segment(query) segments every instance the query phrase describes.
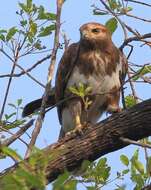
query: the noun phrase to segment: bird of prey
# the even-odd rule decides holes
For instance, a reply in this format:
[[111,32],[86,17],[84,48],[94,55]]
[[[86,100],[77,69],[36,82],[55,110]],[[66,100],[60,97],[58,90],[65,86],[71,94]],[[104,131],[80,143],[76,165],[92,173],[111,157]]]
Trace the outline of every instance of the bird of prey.
[[[65,134],[73,130],[80,132],[85,124],[89,122],[93,124],[97,122],[103,112],[115,113],[120,111],[119,102],[121,89],[126,75],[127,69],[127,61],[123,53],[116,47],[112,41],[110,32],[104,25],[94,22],[90,22],[85,24],[80,27],[80,38],[79,42],[71,44],[64,53],[60,61],[57,72],[55,86],[54,91],[54,95],[49,96],[48,106],[57,103],[58,116],[61,126],[60,138],[64,137]],[[23,114],[24,116],[30,114],[27,112],[31,109],[33,111],[39,108],[41,99],[29,103],[25,108]],[[83,89],[87,92],[84,97],[85,103],[82,97],[73,92],[80,89]],[[32,108],[32,104],[36,102],[37,101],[37,107]],[[87,106],[84,105],[88,102]]]

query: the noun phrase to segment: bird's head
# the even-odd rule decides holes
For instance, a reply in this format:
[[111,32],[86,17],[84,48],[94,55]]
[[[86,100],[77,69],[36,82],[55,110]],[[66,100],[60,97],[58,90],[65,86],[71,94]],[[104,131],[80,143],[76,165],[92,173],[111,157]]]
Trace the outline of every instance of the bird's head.
[[111,35],[108,29],[103,25],[98,23],[92,22],[84,24],[80,27],[81,41],[85,41],[92,44],[97,45],[95,44],[100,44],[104,45],[109,42],[111,42]]

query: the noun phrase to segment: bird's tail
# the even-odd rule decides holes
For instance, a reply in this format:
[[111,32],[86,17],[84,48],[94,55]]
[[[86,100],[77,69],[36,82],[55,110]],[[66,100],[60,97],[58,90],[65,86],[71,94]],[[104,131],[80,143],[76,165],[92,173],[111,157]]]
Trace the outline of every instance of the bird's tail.
[[[42,98],[35,100],[27,104],[24,108],[22,114],[23,117],[25,117],[35,112],[36,111],[38,111],[40,109],[42,101]],[[46,102],[46,106],[47,108],[55,105],[56,103],[55,99],[55,95],[53,94],[52,94],[48,96],[48,101]]]

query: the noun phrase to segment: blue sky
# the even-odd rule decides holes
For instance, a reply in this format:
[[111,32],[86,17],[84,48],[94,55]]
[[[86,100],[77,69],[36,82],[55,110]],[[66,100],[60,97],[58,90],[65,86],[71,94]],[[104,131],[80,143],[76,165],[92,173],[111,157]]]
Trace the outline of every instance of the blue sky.
[[[63,7],[61,20],[63,24],[62,25],[62,29],[67,35],[71,42],[79,41],[79,27],[84,23],[92,21],[99,22],[103,24],[107,21],[108,17],[96,16],[92,15],[92,9],[91,5],[95,3],[98,5],[100,5],[99,1],[95,0],[66,0],[66,1]],[[43,89],[26,76],[24,76],[19,78],[15,78],[12,83],[7,103],[11,103],[15,102],[18,98],[22,98],[24,105],[32,100],[40,97],[43,93]],[[56,108],[47,114],[44,123],[43,128],[40,134],[36,143],[38,147],[42,148],[56,141],[59,133],[60,127],[57,117]],[[18,24],[18,21],[15,13],[18,8],[18,0],[6,0],[1,2],[0,15],[0,28],[9,28]],[[116,173],[117,170],[123,166],[120,163],[119,158],[120,154],[127,154],[130,158],[136,146],[128,146],[128,147],[107,155],[108,159],[109,165],[113,166],[113,173]],[[137,47],[134,52],[132,56],[130,61],[134,62],[138,64],[148,63],[151,59],[150,47]],[[149,32],[150,26],[148,26],[142,22],[139,22],[132,19],[127,18],[123,18],[126,23],[141,32],[145,33]],[[44,65],[37,68],[32,74],[45,84],[47,76],[47,71],[49,64],[48,60]],[[139,84],[136,89],[138,93],[141,98],[146,99],[150,97],[151,91],[151,86],[147,85],[143,85]],[[41,0],[35,0],[34,3],[38,5],[43,5],[49,11],[55,12],[55,0],[50,0],[45,1]],[[0,55],[0,59],[1,69],[0,74],[10,72],[10,68],[11,64],[7,59]],[[150,18],[150,11],[146,11],[149,9],[143,9],[140,5],[134,8],[133,14],[140,15],[143,17]],[[119,26],[118,29],[113,36],[113,40],[118,47],[123,39],[123,35],[122,31]],[[38,58],[30,56],[25,60],[21,60],[20,64],[26,68],[27,68],[37,60]],[[17,149],[17,151],[23,155],[25,152],[25,146],[19,142],[17,142],[12,144],[12,148]],[[2,89],[0,95],[0,99],[2,100],[5,90],[7,79],[0,79],[0,89]],[[5,160],[0,160],[0,170],[2,170],[8,166],[8,164],[12,164],[9,159]],[[52,37],[46,42],[48,46],[52,47]],[[58,53],[57,64],[63,52],[61,49]],[[5,113],[11,112],[10,108],[6,105]],[[104,187],[105,190],[112,189],[110,185],[110,187]],[[131,90],[127,89],[126,93],[129,94]],[[129,181],[126,181],[127,185],[130,187]],[[143,151],[142,153],[142,161],[144,158]],[[26,136],[24,138],[29,141]],[[82,187],[79,188],[82,190]],[[127,53],[127,49],[125,52]]]

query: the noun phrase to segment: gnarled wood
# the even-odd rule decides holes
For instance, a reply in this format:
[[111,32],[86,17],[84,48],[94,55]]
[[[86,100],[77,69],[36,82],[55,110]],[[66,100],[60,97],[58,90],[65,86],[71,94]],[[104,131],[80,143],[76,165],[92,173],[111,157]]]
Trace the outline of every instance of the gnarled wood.
[[[121,137],[125,137],[130,139],[137,140],[144,138],[151,135],[151,98],[131,108],[120,113],[115,114],[103,121],[93,126],[90,125],[87,129],[84,130],[83,135],[79,136],[78,134],[72,134],[66,137],[60,141],[43,149],[44,156],[51,155],[51,157],[47,165],[45,172],[46,177],[49,183],[57,178],[59,174],[63,173],[64,169],[69,169],[67,170],[72,171],[76,168],[81,164],[83,160],[88,160],[93,161],[102,156],[108,153],[119,149],[129,145],[122,142],[119,138]],[[19,166],[19,164],[6,170],[1,176],[0,181],[1,182],[5,176],[17,170]],[[27,160],[23,162],[29,162]]]

